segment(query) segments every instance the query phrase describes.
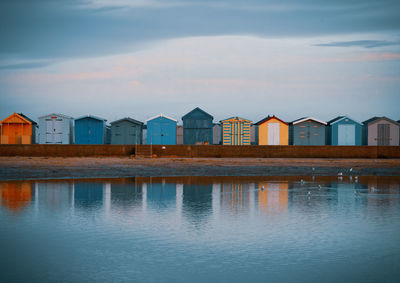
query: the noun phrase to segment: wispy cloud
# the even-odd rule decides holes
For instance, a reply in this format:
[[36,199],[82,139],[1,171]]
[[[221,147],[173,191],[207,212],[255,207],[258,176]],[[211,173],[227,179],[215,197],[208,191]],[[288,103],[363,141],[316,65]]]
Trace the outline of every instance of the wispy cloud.
[[389,46],[393,46],[400,45],[400,42],[381,40],[357,40],[353,41],[339,41],[327,43],[314,44],[314,46],[331,47],[354,47],[373,48]]
[[0,63],[0,70],[8,70],[25,69],[30,69],[46,67],[47,66],[51,64],[48,62],[30,62],[28,63],[23,63],[7,64],[1,65]]

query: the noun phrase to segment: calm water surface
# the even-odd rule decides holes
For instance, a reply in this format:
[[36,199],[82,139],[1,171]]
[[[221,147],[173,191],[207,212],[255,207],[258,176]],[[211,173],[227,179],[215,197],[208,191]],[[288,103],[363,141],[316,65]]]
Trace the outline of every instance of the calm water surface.
[[400,282],[400,179],[396,177],[366,177],[355,179],[331,177],[223,177],[184,177],[180,178],[156,178],[7,182],[0,182],[0,282],[251,282]]

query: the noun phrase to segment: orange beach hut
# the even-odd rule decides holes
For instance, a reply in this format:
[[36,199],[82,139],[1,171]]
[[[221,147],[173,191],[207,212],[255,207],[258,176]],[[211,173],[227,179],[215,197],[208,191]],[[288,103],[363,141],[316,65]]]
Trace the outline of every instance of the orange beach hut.
[[35,143],[35,139],[37,123],[21,113],[13,113],[13,114],[1,121],[1,144],[30,144]]
[[258,145],[288,145],[289,139],[289,127],[287,123],[274,116],[268,116],[256,123],[258,130]]

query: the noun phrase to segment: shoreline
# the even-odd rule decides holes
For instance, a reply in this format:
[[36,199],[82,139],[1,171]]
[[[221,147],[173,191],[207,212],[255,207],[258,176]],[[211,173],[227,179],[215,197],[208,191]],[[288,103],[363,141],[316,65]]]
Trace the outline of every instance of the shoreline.
[[400,159],[370,159],[296,158],[167,158],[137,159],[126,157],[0,157],[0,181],[15,180],[58,179],[93,178],[153,177],[202,176],[294,176],[298,175],[305,176],[336,176],[340,172],[345,176],[349,175],[368,176],[400,176]]

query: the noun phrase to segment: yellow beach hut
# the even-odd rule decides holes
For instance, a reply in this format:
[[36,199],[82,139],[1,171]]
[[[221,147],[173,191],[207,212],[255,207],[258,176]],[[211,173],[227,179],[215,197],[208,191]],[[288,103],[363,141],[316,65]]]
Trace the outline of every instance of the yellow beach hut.
[[274,116],[268,116],[256,123],[258,130],[258,145],[288,145],[289,139],[289,125],[285,122],[278,118]]
[[237,117],[233,117],[220,121],[222,128],[222,145],[250,145],[251,141],[250,129],[251,125],[251,121],[243,118]]

